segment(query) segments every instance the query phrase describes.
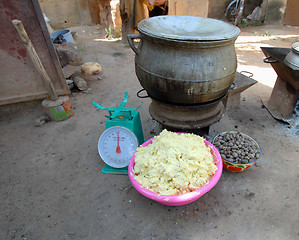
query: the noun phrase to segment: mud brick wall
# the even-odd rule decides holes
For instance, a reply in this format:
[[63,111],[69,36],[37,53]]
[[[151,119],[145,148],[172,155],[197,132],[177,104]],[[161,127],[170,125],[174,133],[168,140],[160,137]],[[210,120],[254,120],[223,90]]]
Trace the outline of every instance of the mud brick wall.
[[83,24],[91,24],[91,16],[89,10],[88,1],[84,0],[62,0],[64,1],[58,0],[39,0],[40,5],[42,10],[47,16],[51,21],[51,26],[55,29],[60,29]]
[[225,18],[224,14],[225,10],[226,7],[229,2],[228,0],[210,0],[209,2],[209,6],[208,17],[210,18],[223,19]]
[[[72,26],[97,24],[110,26],[108,25],[114,25],[115,29],[121,29],[121,20],[119,12],[119,0],[43,0],[39,0],[42,10],[51,21],[51,26],[55,29],[63,29]],[[218,19],[225,19],[225,10],[227,6],[232,0],[169,0],[169,14],[186,15],[200,16]],[[257,5],[260,5],[263,0],[246,0],[246,3],[244,11],[245,15],[249,15]],[[268,0],[269,4],[269,14],[273,15],[277,14],[278,9],[271,10],[278,4],[275,2],[281,2],[284,7],[287,0]],[[270,15],[269,19],[271,19]]]
[[99,24],[105,27],[109,27],[111,25],[116,29],[121,29],[121,20],[119,10],[119,0],[39,0],[40,5],[42,10],[51,21],[51,26],[55,29],[62,29],[73,26]]

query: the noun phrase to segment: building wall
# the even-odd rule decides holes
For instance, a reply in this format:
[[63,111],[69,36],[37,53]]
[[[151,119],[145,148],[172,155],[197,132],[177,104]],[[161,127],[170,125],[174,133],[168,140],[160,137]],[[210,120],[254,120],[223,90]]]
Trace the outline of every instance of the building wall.
[[109,27],[111,25],[116,29],[121,29],[121,20],[119,10],[119,0],[39,0],[40,5],[42,10],[51,21],[51,26],[55,29],[61,29],[66,28],[71,26],[86,25],[99,24],[105,27]]
[[225,17],[224,15],[226,6],[227,6],[230,1],[228,0],[209,0],[209,5],[208,16],[209,18],[224,19]]
[[[42,10],[51,21],[51,26],[55,29],[60,29],[78,25],[101,24],[101,20],[99,6],[108,1],[106,0],[39,0]],[[189,15],[206,17],[219,18],[219,19],[224,18],[225,7],[230,0],[169,0],[169,14],[174,15]],[[119,13],[119,0],[112,0],[111,7],[112,14],[116,16],[116,19],[112,22],[116,22],[117,28],[121,25],[121,21]]]
[[[281,21],[285,11],[285,8],[287,0],[268,0],[269,4],[268,3],[268,8],[266,18],[266,23],[278,22]],[[298,13],[298,9],[296,9],[297,11]],[[297,1],[299,0],[294,0]]]
[[286,10],[284,16],[283,22],[286,24],[292,25],[295,26],[299,26],[299,17],[298,13],[299,5],[299,1],[295,0],[289,0],[287,1]]
[[77,0],[62,0],[64,1],[58,0],[39,0],[40,5],[42,10],[51,21],[51,26],[55,29],[59,29],[66,28],[72,26],[76,26],[81,24],[81,20],[79,10],[79,5]]
[[[72,26],[97,24],[104,25],[113,25],[115,29],[121,29],[121,20],[119,12],[119,0],[43,0],[39,0],[41,7],[43,11],[51,21],[51,26],[55,29],[60,29]],[[220,19],[225,19],[225,9],[231,0],[169,0],[169,14],[174,15],[186,15],[199,16]],[[270,16],[268,19],[271,20],[273,16],[278,14],[277,11],[283,11],[280,9],[276,9],[277,2],[281,2],[282,6],[285,6],[287,0],[268,0],[270,9],[268,12]],[[261,3],[264,0],[246,0],[246,3],[244,11],[245,15],[249,15],[257,5]]]
[[186,15],[195,16],[206,17],[208,16],[209,6],[209,0],[169,0],[169,10],[168,14],[171,15]]

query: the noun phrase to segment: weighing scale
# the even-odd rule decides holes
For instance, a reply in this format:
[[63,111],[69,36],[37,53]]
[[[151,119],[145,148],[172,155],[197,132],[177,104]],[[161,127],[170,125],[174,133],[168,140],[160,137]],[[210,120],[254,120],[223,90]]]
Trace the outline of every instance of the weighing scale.
[[106,121],[106,129],[101,135],[98,141],[98,151],[100,156],[105,163],[105,167],[101,169],[102,173],[113,174],[128,174],[128,165],[131,157],[136,150],[138,146],[144,142],[143,132],[142,129],[140,115],[137,111],[142,105],[136,108],[124,108],[128,100],[128,92],[125,92],[124,98],[121,104],[117,108],[103,107],[95,102],[93,102],[93,105],[101,110],[105,110],[109,112],[109,115],[104,115],[108,118]]

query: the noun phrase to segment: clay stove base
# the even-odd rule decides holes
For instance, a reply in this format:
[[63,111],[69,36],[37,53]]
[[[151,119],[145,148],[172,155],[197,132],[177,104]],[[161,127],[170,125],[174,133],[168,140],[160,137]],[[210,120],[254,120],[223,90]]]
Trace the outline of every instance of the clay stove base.
[[168,129],[173,129],[185,131],[194,131],[205,128],[204,132],[208,132],[208,127],[221,119],[225,108],[221,100],[215,103],[199,105],[185,106],[175,105],[163,103],[157,101],[152,99],[152,102],[149,107],[149,111],[151,116],[158,122]]

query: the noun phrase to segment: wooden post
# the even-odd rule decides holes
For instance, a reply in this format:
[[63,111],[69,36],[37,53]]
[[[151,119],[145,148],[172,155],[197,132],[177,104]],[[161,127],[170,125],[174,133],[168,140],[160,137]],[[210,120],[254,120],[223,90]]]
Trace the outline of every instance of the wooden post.
[[29,38],[27,33],[21,21],[16,19],[12,21],[12,22],[17,30],[22,41],[26,48],[30,58],[35,68],[42,79],[45,86],[52,101],[53,99],[54,101],[58,99],[58,96],[50,79],[40,60],[39,56],[38,56],[34,47],[30,39]]

